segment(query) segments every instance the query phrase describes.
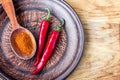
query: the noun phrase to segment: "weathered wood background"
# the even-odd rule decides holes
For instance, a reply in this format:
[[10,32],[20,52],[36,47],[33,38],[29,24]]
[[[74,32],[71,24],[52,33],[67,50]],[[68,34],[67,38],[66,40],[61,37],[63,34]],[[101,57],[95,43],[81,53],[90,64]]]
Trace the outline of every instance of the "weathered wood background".
[[65,0],[66,2],[70,4],[77,13],[80,18],[82,22],[85,33],[85,48],[82,59],[81,60],[74,72],[66,79],[69,80],[120,80],[120,0]]
[[82,59],[81,60],[79,64],[75,70],[67,79],[68,80],[120,80],[120,0],[65,0],[66,2],[70,4],[77,13],[82,22],[85,33],[85,48]]

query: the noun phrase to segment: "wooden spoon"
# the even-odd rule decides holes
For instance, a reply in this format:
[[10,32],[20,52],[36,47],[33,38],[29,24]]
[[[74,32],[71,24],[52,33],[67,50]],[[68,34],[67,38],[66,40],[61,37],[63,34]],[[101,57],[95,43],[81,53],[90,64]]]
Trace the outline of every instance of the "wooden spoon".
[[[16,17],[14,8],[12,0],[1,0],[2,4],[2,5],[4,9],[7,14],[7,15],[9,18],[13,29],[10,39],[11,47],[15,54],[20,58],[25,60],[28,59],[32,58],[35,54],[36,48],[36,43],[34,37],[30,31],[24,28],[19,25]],[[14,41],[15,38],[13,38],[17,35],[15,34],[23,33],[23,32],[27,34],[28,34],[28,35],[30,38],[34,48],[32,52],[31,50],[31,54],[30,52],[29,55],[25,56],[27,55],[21,55],[24,54],[20,51],[19,50],[17,46],[15,46],[15,41],[14,43],[15,39]]]

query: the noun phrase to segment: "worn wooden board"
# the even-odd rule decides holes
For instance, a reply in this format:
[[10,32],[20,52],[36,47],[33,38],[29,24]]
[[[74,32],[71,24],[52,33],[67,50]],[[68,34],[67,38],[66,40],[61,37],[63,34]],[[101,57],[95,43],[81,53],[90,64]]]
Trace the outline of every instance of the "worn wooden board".
[[82,59],[77,67],[73,73],[69,76],[67,80],[120,80],[120,0],[64,0],[68,3],[73,7],[79,16],[80,20],[81,19],[85,32],[85,48]]
[[120,0],[64,0],[68,3],[73,7],[79,16],[82,22],[85,32],[86,39],[85,44],[85,48],[83,56],[79,64],[73,73],[69,76],[67,80],[120,80]]
[[[77,16],[74,12],[64,1],[56,0],[44,0],[46,1],[38,0],[13,0],[14,5],[18,22],[20,25],[26,28],[32,32],[36,40],[37,43],[38,39],[38,35],[40,27],[39,26],[47,14],[45,10],[46,7],[50,8],[51,12],[50,26],[48,30],[47,37],[47,39],[49,35],[52,30],[59,26],[61,26],[60,19],[63,18],[65,19],[65,23],[64,27],[60,33],[59,38],[56,44],[56,46],[51,57],[43,69],[38,75],[30,76],[30,73],[36,68],[33,65],[35,58],[35,57],[32,58],[28,60],[22,60],[17,57],[12,50],[10,45],[10,41],[9,41],[12,31],[11,23],[10,22],[1,5],[0,8],[0,53],[0,76],[4,74],[7,75],[7,78],[18,80],[43,80],[51,80],[55,79],[58,80],[62,80],[68,76],[71,73],[78,63],[83,51],[84,41],[84,37],[82,25]],[[59,9],[55,8],[57,7],[61,9]]]

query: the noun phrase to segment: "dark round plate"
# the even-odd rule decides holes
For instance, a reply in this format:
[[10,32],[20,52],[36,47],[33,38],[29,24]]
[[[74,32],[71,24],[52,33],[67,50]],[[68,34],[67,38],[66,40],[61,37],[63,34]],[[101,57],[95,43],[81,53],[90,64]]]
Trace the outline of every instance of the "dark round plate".
[[82,26],[80,21],[78,17],[74,11],[65,1],[61,0],[14,0],[14,4],[16,11],[16,13],[19,24],[23,26],[32,32],[36,40],[37,43],[38,39],[39,26],[41,22],[45,17],[47,14],[47,12],[45,10],[46,7],[50,8],[51,12],[51,19],[50,23],[51,23],[50,27],[48,31],[47,37],[48,37],[51,30],[55,29],[56,27],[61,25],[60,20],[62,18],[64,18],[66,22],[65,21],[65,25],[61,32],[54,51],[51,57],[47,63],[42,71],[37,75],[32,76],[28,75],[35,69],[35,65],[34,67],[33,64],[35,60],[35,55],[32,59],[28,60],[22,60],[17,57],[12,50],[10,46],[10,42],[9,40],[12,30],[12,28],[9,20],[2,7],[1,5],[0,8],[0,74],[1,78],[5,79],[9,79],[14,80],[12,79],[19,80],[30,80],[28,79],[34,80],[38,79],[39,80],[51,80],[55,79],[58,80],[62,80],[68,76],[75,68],[79,62],[80,59],[82,55],[84,44],[84,34]]

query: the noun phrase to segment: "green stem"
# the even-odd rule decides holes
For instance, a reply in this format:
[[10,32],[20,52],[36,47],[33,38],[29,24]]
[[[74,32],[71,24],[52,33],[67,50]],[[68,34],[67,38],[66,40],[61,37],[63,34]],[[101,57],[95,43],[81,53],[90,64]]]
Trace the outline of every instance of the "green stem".
[[56,31],[60,32],[62,27],[64,26],[65,22],[65,21],[62,17],[61,23],[63,24],[59,27],[57,27]]
[[48,14],[45,19],[49,21],[50,19],[50,9],[49,8],[45,8],[48,12]]

